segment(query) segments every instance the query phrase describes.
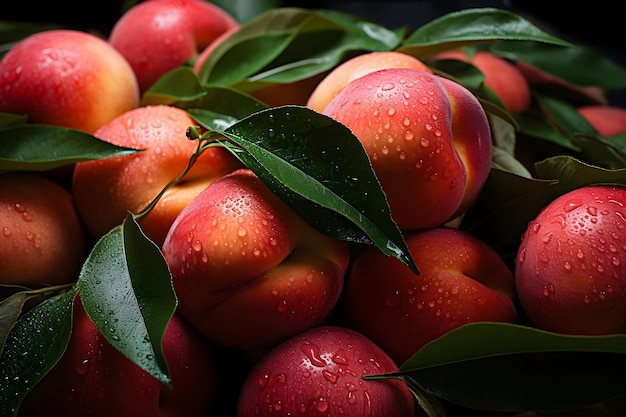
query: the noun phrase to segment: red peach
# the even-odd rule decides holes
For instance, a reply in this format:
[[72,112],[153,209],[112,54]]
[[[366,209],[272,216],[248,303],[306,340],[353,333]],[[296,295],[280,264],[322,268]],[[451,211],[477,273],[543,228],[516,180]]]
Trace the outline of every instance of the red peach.
[[485,321],[516,322],[515,289],[513,273],[496,251],[482,241],[461,230],[442,227],[418,232],[413,232],[405,236],[410,252],[420,271],[420,276],[413,273],[406,265],[368,246],[355,256],[352,266],[346,278],[345,295],[345,313],[349,325],[377,343],[398,363],[406,361],[422,346],[456,328],[468,323]]
[[421,70],[410,68],[394,68],[371,72],[351,82],[325,107],[324,114],[346,125],[362,143],[370,159],[374,170],[388,199],[392,214],[399,227],[404,231],[422,229],[438,226],[465,212],[477,198],[490,172],[492,148],[491,130],[485,111],[475,96],[460,84]]
[[414,398],[405,383],[397,379],[365,380],[363,376],[397,371],[397,366],[387,354],[369,339],[349,328],[333,326],[322,326],[310,329],[289,339],[273,349],[256,363],[244,382],[239,397],[237,411],[237,417],[347,415],[353,416],[412,417],[417,416]]
[[[128,211],[138,213],[149,204],[168,183],[182,173],[196,149],[197,144],[186,137],[186,130],[197,123],[182,109],[164,105],[140,107],[125,113],[105,125],[94,134],[100,139],[118,145],[141,149],[142,151],[132,155],[78,163],[75,168],[72,184],[72,191],[80,214],[89,232],[95,237],[100,237],[123,221]],[[162,243],[174,219],[187,204],[212,181],[241,166],[240,162],[224,148],[215,147],[206,150],[183,179],[164,194],[155,207],[142,221],[141,226],[147,236],[158,245]]]
[[375,51],[362,54],[349,59],[335,68],[321,80],[317,86],[310,95],[306,103],[307,107],[321,113],[334,97],[350,82],[368,73],[383,69],[392,68],[410,68],[419,69],[428,72],[433,72],[422,61],[410,55],[396,51]]
[[173,316],[165,331],[163,338],[163,351],[168,364],[173,386],[169,388],[137,366],[107,342],[77,300],[75,307],[73,330],[66,351],[59,361],[32,390],[25,399],[27,406],[33,410],[33,417],[79,416],[110,417],[206,417],[214,404],[217,379],[212,347],[177,315]]
[[600,135],[607,136],[611,136],[623,133],[626,133],[626,108],[612,105],[585,105],[577,108],[578,112],[597,130]]
[[151,0],[138,3],[126,11],[115,23],[109,36],[109,41],[128,61],[135,72],[142,92],[146,90],[163,75],[193,59],[217,37],[239,24],[230,14],[213,3],[203,0]]
[[516,66],[516,65],[493,53],[482,50],[476,51],[470,56],[464,49],[455,49],[438,54],[435,59],[456,59],[470,63],[480,70],[483,74],[485,78],[484,83],[488,87],[500,98],[506,110],[512,113],[519,112],[527,110],[530,105],[531,99],[531,94],[530,87],[525,77]]
[[136,108],[139,104],[139,88],[133,71],[126,59],[105,40],[90,33],[72,30],[48,30],[31,35],[14,45],[0,61],[0,112],[27,114],[29,122],[46,124],[77,129],[92,133],[109,121],[126,111]]
[[341,292],[349,255],[347,243],[326,236],[313,229],[277,197],[249,169],[241,169],[225,176],[212,183],[185,208],[176,219],[163,243],[163,253],[170,267],[181,314],[206,337],[220,345],[243,350],[264,349],[322,322],[336,304]]
[[561,333],[585,335],[597,335],[626,332],[626,230],[626,187],[591,185],[572,190],[550,202],[529,225],[522,238],[516,261],[515,275],[517,291],[521,306],[532,325],[547,330]]
[[14,173],[0,174],[0,283],[36,287],[69,283],[76,280],[85,255],[86,248],[85,231],[78,214],[71,194],[57,183],[37,173]]

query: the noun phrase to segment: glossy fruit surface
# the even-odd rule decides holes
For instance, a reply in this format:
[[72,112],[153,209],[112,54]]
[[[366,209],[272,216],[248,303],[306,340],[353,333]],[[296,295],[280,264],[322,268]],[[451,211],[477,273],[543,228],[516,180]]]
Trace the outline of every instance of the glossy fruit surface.
[[325,415],[411,417],[415,416],[414,400],[406,385],[401,381],[392,379],[375,381],[361,379],[365,375],[371,375],[394,371],[398,367],[379,347],[359,333],[345,327],[324,326],[313,328],[284,342],[259,361],[246,379],[239,397],[237,417],[266,416],[314,416]]
[[597,185],[578,188],[555,199],[529,224],[519,247],[515,271],[517,290],[521,305],[533,325],[543,329],[565,333],[595,335],[624,332],[626,328],[626,220],[626,188]]
[[109,121],[126,111],[136,108],[139,104],[139,88],[133,71],[126,59],[105,40],[93,34],[76,30],[64,30],[60,29],[38,32],[20,41],[5,54],[0,62],[0,112],[27,114],[29,122],[47,124],[78,129],[92,133]]

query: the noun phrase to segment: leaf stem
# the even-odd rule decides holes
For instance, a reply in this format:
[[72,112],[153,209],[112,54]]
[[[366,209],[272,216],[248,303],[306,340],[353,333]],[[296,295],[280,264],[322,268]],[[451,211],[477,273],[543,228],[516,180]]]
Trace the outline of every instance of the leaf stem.
[[186,166],[182,172],[168,183],[163,188],[151,202],[139,212],[132,215],[138,223],[149,214],[164,194],[173,186],[182,180],[191,169],[198,159],[206,149],[219,143],[213,137],[221,133],[219,132],[211,130],[201,134],[199,130],[201,126],[190,126],[187,130],[186,135],[189,140],[197,140],[197,145],[195,151],[190,157]]

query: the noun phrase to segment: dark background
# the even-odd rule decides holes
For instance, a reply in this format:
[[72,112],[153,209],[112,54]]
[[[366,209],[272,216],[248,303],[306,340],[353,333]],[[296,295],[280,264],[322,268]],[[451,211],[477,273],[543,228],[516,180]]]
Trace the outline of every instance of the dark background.
[[[370,19],[389,28],[405,27],[412,30],[433,19],[447,13],[472,7],[496,7],[512,11],[531,21],[545,31],[577,44],[591,48],[626,68],[626,52],[622,30],[624,23],[623,15],[616,10],[615,3],[598,1],[577,3],[571,2],[556,4],[544,1],[436,1],[402,0],[384,1],[378,0],[342,1],[336,0],[272,0],[278,5],[311,8],[329,8],[353,13]],[[102,0],[77,2],[62,0],[45,2],[24,0],[9,0],[11,7],[4,6],[0,16],[0,20],[60,24],[108,35],[115,22],[132,0]],[[626,93],[619,91],[608,97],[615,103],[626,105]],[[228,0],[221,1],[228,5]]]

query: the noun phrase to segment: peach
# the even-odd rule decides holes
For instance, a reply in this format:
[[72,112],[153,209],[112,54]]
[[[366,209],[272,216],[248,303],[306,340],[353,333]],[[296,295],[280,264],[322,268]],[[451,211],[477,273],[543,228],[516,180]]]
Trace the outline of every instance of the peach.
[[600,135],[607,136],[611,136],[623,133],[626,133],[626,108],[613,105],[604,105],[598,104],[596,105],[584,105],[577,108],[578,112],[597,130]]
[[388,199],[392,216],[403,231],[423,229],[438,226],[464,213],[477,198],[490,172],[492,149],[491,129],[485,112],[475,96],[460,84],[425,71],[411,68],[392,68],[372,72],[350,82],[325,108],[324,114],[347,126],[362,143],[370,159],[374,170]]
[[483,50],[479,50],[470,55],[462,48],[443,52],[435,56],[436,59],[455,59],[470,63],[480,70],[485,77],[484,84],[492,90],[500,99],[506,110],[512,113],[521,112],[529,108],[531,100],[531,92],[529,84],[524,76],[514,63],[510,62],[504,58],[491,52]]
[[422,70],[428,72],[432,72],[428,66],[418,59],[410,55],[396,51],[374,51],[358,55],[345,61],[334,69],[322,79],[307,99],[306,106],[318,112],[322,113],[331,100],[351,81],[368,73],[387,68],[413,68]]
[[397,366],[389,356],[373,342],[361,334],[349,328],[334,326],[320,326],[296,335],[273,349],[256,363],[244,382],[238,399],[237,417],[290,416],[349,415],[353,416],[412,417],[418,415],[413,397],[405,383],[397,379],[365,380],[363,376],[397,371]]
[[216,38],[239,24],[229,13],[213,3],[203,0],[151,0],[140,2],[129,9],[115,22],[108,39],[110,44],[126,58],[136,74],[141,91],[144,92],[162,76],[168,72],[191,61]]
[[73,330],[66,351],[57,364],[43,378],[26,397],[25,403],[33,412],[33,417],[77,416],[156,417],[205,417],[214,406],[217,377],[212,348],[210,344],[199,335],[177,315],[173,316],[165,331],[163,338],[163,350],[170,372],[172,387],[166,386],[131,361],[107,342],[83,309],[81,303],[75,301]]
[[403,363],[425,344],[464,324],[483,321],[516,322],[518,317],[515,302],[515,284],[512,271],[496,251],[482,241],[462,230],[442,227],[406,234],[405,238],[411,254],[420,271],[419,277],[397,259],[388,257],[371,247],[366,247],[355,256],[352,266],[346,278],[344,311],[349,325],[371,339],[384,349],[397,363]]
[[0,283],[36,287],[69,283],[76,280],[86,252],[86,235],[71,194],[59,184],[37,173],[13,173],[0,174]]
[[109,121],[121,114],[139,105],[139,87],[133,71],[126,59],[105,40],[93,34],[79,31],[58,29],[36,33],[15,44],[4,56],[0,62],[0,111],[27,115],[29,122],[46,124],[77,129],[92,133]]
[[275,195],[249,169],[241,169],[214,181],[185,208],[176,219],[163,243],[163,253],[172,273],[174,286],[179,302],[179,312],[207,338],[220,345],[241,350],[266,349],[285,339],[322,322],[334,307],[341,293],[349,256],[348,242],[335,240],[313,229]]
[[626,263],[626,187],[599,185],[589,185],[568,192],[551,201],[528,226],[522,238],[515,264],[516,287],[521,306],[531,324],[542,329],[566,334],[595,335],[626,332],[626,273],[624,267]]
[[[128,211],[138,213],[154,199],[168,183],[182,173],[198,145],[186,137],[186,130],[197,123],[182,109],[164,105],[138,107],[123,114],[105,125],[94,134],[106,142],[143,150],[133,155],[76,163],[72,183],[72,190],[78,210],[90,234],[95,237],[100,237],[123,221]],[[215,147],[206,150],[197,160],[194,166],[181,181],[166,192],[154,208],[141,222],[141,227],[149,238],[160,246],[177,214],[205,187],[217,178],[241,166],[238,160],[224,148]]]

